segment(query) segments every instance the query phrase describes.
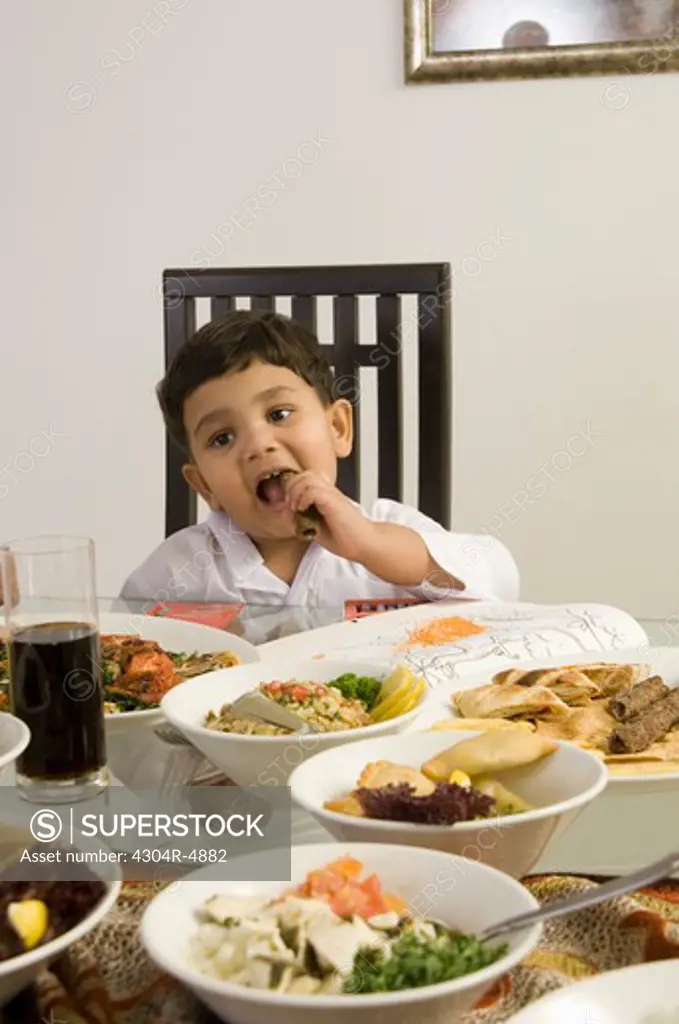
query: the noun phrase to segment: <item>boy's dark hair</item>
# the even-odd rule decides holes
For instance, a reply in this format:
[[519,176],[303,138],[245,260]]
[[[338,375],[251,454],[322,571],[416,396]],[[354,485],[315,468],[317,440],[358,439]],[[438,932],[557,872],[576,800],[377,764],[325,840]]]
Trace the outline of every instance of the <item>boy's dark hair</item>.
[[332,373],[316,336],[300,324],[278,313],[242,310],[227,314],[210,321],[183,344],[156,390],[158,399],[168,432],[183,449],[188,449],[188,441],[183,418],[184,403],[191,393],[204,383],[230,372],[243,370],[256,360],[290,369],[314,388],[324,405],[334,402]]

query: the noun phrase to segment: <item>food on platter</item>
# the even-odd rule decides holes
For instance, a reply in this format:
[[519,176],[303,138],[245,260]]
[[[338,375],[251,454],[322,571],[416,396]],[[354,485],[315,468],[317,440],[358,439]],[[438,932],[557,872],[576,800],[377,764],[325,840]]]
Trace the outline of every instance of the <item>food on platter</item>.
[[651,666],[643,664],[621,664],[596,662],[585,665],[572,665],[553,668],[529,669],[508,669],[497,673],[492,677],[493,682],[502,685],[512,683],[527,686],[541,685],[550,687],[562,696],[571,687],[576,686],[579,676],[581,685],[590,692],[592,686],[596,686],[596,695],[611,696],[627,689],[647,677]]
[[218,653],[176,652],[167,651],[158,643],[136,635],[118,634],[102,634],[101,639],[102,680],[106,713],[115,713],[134,710],[146,710],[158,707],[165,693],[178,684],[194,676],[239,664],[239,658],[232,652],[227,650]]
[[492,680],[494,684],[506,686],[511,685],[527,687],[547,687],[558,697],[568,704],[586,703],[587,699],[601,695],[600,687],[583,673],[573,669],[557,669],[555,670],[535,670],[531,671],[509,670],[496,674]]
[[[565,740],[590,750],[602,758],[614,776],[666,774],[679,770],[679,688],[671,687],[660,675],[650,675],[650,666],[643,664],[608,664],[596,662],[591,664],[531,670],[505,670],[494,675],[490,684],[452,694],[451,703],[460,717],[455,721],[462,727],[478,728],[478,719],[500,716],[529,725],[538,735],[551,740]],[[550,692],[565,706],[565,713],[552,703],[548,709],[540,703],[546,690]],[[522,689],[528,694],[538,692],[541,697],[532,704],[522,701],[516,692]],[[596,693],[579,684],[578,676],[585,678],[596,688]]]
[[637,715],[647,710],[652,704],[670,694],[670,689],[659,676],[652,676],[634,686],[629,690],[611,699],[609,707],[614,718],[621,722],[629,721]]
[[466,718],[476,718],[493,717],[509,718],[568,717],[569,706],[548,687],[525,687],[513,684],[500,685],[492,684],[476,688],[458,691],[453,696],[453,704],[459,714]]
[[536,731],[533,722],[501,718],[455,718],[453,719],[443,719],[431,724],[425,728],[425,731],[449,731],[454,730],[461,731],[493,731],[511,729],[516,729],[531,732]]
[[612,754],[636,753],[647,750],[658,740],[665,736],[668,732],[679,720],[679,690],[674,690],[667,696],[658,699],[639,714],[614,728],[610,740],[610,750]]

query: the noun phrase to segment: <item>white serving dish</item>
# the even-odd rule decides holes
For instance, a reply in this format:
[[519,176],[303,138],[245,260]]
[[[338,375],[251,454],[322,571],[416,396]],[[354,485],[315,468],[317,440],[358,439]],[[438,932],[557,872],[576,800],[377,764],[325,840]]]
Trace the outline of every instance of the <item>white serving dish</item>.
[[605,788],[608,774],[602,762],[591,753],[566,743],[559,743],[556,752],[531,765],[505,772],[498,776],[504,785],[539,808],[521,814],[479,821],[461,822],[451,826],[413,824],[349,816],[323,809],[324,802],[343,797],[356,787],[358,777],[368,763],[383,759],[417,768],[440,752],[478,733],[453,731],[449,732],[409,732],[397,737],[367,739],[341,750],[336,749],[320,752],[293,772],[289,782],[293,799],[339,842],[375,842],[431,848],[478,860],[497,868],[516,878],[524,877],[535,865],[548,847]]
[[[106,736],[109,767],[114,777],[130,787],[147,788],[159,784],[169,757],[173,755],[173,749],[155,736],[153,729],[165,719],[160,708],[143,711],[134,711],[106,715]],[[101,612],[99,618],[100,633],[120,633],[140,636],[158,642],[164,649],[175,652],[188,651],[202,653],[214,653],[229,650],[233,651],[244,665],[260,661],[258,649],[240,637],[226,631],[187,621],[123,612]],[[219,673],[228,673],[234,669],[222,669]]]
[[[594,662],[617,664],[624,663],[644,663],[650,665],[652,674],[659,674],[670,687],[679,686],[679,647],[659,648],[646,647],[642,649],[634,648],[616,651],[588,651],[550,659],[524,660],[508,663],[505,668],[528,670],[553,666],[586,664]],[[426,713],[418,720],[417,729],[424,728],[433,723],[448,718],[464,721],[451,704],[453,693],[487,685],[491,682],[493,674],[500,669],[495,668],[471,672],[448,682],[439,684],[433,691]],[[641,775],[609,775],[609,793],[642,793],[677,792],[679,788],[679,772],[667,773],[658,772]]]
[[367,737],[379,737],[400,733],[416,720],[428,701],[426,692],[419,706],[409,713],[388,721],[356,729],[295,737],[289,736],[255,736],[221,733],[207,728],[202,724],[209,710],[216,710],[263,682],[293,679],[325,683],[347,672],[386,678],[390,671],[383,666],[347,661],[279,659],[214,672],[190,680],[166,694],[161,704],[164,716],[180,731],[214,764],[238,785],[285,786],[292,770],[315,753],[333,748],[346,748]]
[[[213,893],[274,895],[303,880],[308,872],[346,854],[363,862],[365,876],[377,872],[385,890],[400,896],[424,916],[435,917],[470,934],[510,916],[536,910],[538,903],[527,889],[506,875],[484,865],[433,850],[362,843],[331,843],[292,847],[292,879],[279,882],[218,882],[205,877],[214,867],[187,875],[186,885],[158,894],[146,910],[141,923],[141,941],[158,966],[186,986],[223,1021],[235,1024],[317,1024],[392,1024],[450,1024],[471,1008],[504,974],[531,953],[540,941],[540,924],[508,937],[509,952],[494,964],[474,974],[444,983],[394,993],[353,995],[293,996],[248,988],[203,976],[188,963],[189,939],[196,929],[195,912]],[[424,892],[429,894],[427,908],[417,906]],[[252,873],[256,873],[258,853],[252,856]]]

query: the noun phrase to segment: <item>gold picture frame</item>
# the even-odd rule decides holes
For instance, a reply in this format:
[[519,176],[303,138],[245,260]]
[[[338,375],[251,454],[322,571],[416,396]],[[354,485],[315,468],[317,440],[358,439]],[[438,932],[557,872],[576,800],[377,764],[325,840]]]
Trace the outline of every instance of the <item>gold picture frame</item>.
[[[660,37],[611,42],[600,41],[570,45],[540,45],[539,33],[532,33],[538,45],[520,46],[517,42],[492,49],[479,47],[454,50],[437,49],[437,30],[442,17],[455,17],[455,6],[461,0],[404,0],[405,77],[407,83],[437,83],[459,81],[542,78],[588,75],[627,75],[674,71],[679,70],[679,0],[664,0],[666,29]],[[593,0],[593,3],[623,5],[614,8],[616,13],[631,4],[635,12],[646,3],[657,4],[659,0]],[[525,37],[530,39],[530,28],[542,29],[536,22],[522,22],[512,28],[525,27]],[[565,9],[572,11],[573,0],[562,0]],[[652,9],[657,21],[659,7]]]

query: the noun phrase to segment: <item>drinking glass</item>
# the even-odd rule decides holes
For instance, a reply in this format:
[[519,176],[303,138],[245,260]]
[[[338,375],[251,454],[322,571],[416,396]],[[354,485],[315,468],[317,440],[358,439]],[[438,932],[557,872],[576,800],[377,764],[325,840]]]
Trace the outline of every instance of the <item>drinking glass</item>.
[[73,802],[93,796],[108,785],[108,780],[95,575],[94,542],[87,537],[43,536],[9,542],[0,546],[0,580],[8,637],[10,710],[31,729],[31,741],[16,763],[16,779],[22,798],[40,803]]

